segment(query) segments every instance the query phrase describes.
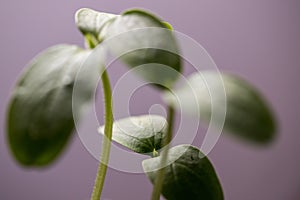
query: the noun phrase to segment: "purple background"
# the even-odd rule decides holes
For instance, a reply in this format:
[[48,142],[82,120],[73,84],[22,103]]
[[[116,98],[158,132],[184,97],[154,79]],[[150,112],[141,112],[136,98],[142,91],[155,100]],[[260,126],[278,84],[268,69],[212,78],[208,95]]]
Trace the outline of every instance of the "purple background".
[[[156,13],[173,25],[175,29],[192,37],[204,46],[213,58],[220,69],[234,72],[242,75],[256,85],[265,95],[273,106],[278,118],[280,128],[278,140],[267,148],[258,148],[252,145],[241,143],[226,137],[221,138],[209,156],[214,164],[223,185],[226,199],[231,200],[251,200],[255,199],[286,200],[300,200],[300,159],[298,153],[300,149],[299,119],[300,115],[299,77],[300,57],[300,1],[296,0],[226,0],[205,1],[201,0],[194,1],[172,0],[157,1],[127,0],[75,0],[65,1],[33,0],[21,1],[11,0],[1,2],[0,22],[1,26],[0,40],[1,48],[0,60],[1,64],[0,117],[1,124],[0,153],[0,200],[13,200],[20,199],[24,200],[39,199],[47,200],[60,199],[89,199],[97,166],[97,162],[85,149],[76,136],[65,153],[56,164],[45,170],[30,170],[19,167],[11,157],[7,148],[4,130],[4,116],[9,94],[14,83],[26,63],[41,50],[58,43],[74,43],[82,46],[82,37],[74,25],[73,15],[78,8],[88,7],[107,12],[118,13],[125,9],[136,7],[146,8]],[[112,200],[126,199],[135,200],[148,199],[151,192],[151,184],[144,175],[133,175],[109,169],[104,190],[103,197]],[[141,105],[136,105],[136,109],[142,109],[143,101],[139,101]]]

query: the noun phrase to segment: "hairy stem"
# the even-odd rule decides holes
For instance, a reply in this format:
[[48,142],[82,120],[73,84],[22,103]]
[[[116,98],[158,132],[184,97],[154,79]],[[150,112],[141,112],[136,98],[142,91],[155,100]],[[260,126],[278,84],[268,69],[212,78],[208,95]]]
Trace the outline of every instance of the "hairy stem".
[[162,188],[165,175],[165,167],[163,166],[166,166],[167,162],[169,147],[172,137],[173,128],[174,114],[174,110],[173,106],[169,105],[168,108],[168,117],[167,115],[168,126],[167,135],[165,139],[164,138],[163,146],[165,146],[165,150],[161,153],[160,167],[161,167],[158,172],[156,180],[153,188],[151,200],[159,200]]
[[104,97],[105,111],[105,124],[103,141],[102,146],[102,154],[100,158],[100,162],[98,168],[97,174],[93,191],[91,198],[91,200],[98,200],[100,199],[104,184],[107,169],[107,165],[109,160],[111,143],[112,133],[113,118],[112,105],[112,96],[110,83],[108,75],[106,70],[105,70],[102,75],[101,80],[102,78],[103,90]]

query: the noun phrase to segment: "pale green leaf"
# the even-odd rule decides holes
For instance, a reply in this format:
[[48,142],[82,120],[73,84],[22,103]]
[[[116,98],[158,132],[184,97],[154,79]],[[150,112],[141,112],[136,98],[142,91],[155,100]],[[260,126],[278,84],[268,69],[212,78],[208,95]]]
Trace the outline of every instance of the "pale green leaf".
[[[140,153],[152,153],[162,148],[162,144],[163,140],[166,135],[167,127],[167,123],[164,117],[156,115],[141,115],[143,116],[138,116],[121,119],[114,122],[113,127],[113,131],[112,140],[126,147],[135,152]],[[104,135],[104,126],[101,126],[98,131]]]
[[[188,83],[173,91],[177,98],[170,93],[165,93],[164,98],[166,102],[173,104],[179,109],[181,107],[182,111],[194,115],[200,114],[201,119],[209,122],[212,114],[212,107],[215,108],[216,119],[221,116],[223,111],[226,111],[224,129],[228,132],[251,141],[259,143],[266,143],[272,140],[275,135],[275,121],[269,105],[255,87],[246,81],[234,75],[221,73],[221,77],[219,73],[210,71],[203,71],[205,72],[192,74],[188,79]],[[216,84],[220,81],[224,84]],[[214,123],[221,123],[219,120]]]
[[98,12],[88,8],[81,8],[76,12],[75,17],[75,22],[78,28],[82,33],[85,37],[90,47],[93,47],[93,45],[98,44],[101,40],[102,39],[98,38],[99,35],[104,26],[112,19],[116,17],[117,17],[117,15],[108,13]]

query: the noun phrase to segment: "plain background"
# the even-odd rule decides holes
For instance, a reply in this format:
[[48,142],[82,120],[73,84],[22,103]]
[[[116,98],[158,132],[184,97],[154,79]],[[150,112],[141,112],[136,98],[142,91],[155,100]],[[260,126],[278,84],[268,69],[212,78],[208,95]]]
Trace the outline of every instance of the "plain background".
[[[259,88],[270,101],[279,122],[279,128],[277,140],[269,147],[261,148],[226,137],[221,138],[209,156],[214,164],[223,185],[226,199],[231,200],[284,200],[295,200],[300,199],[300,160],[299,156],[300,146],[299,122],[300,114],[299,76],[300,72],[300,0],[226,0],[193,0],[188,1],[178,0],[149,1],[143,0],[70,0],[66,1],[46,0],[8,1],[4,0],[0,2],[1,7],[0,20],[1,27],[0,36],[1,51],[0,55],[1,71],[0,86],[0,121],[1,125],[0,142],[0,200],[30,200],[34,199],[47,200],[59,199],[70,200],[79,200],[89,199],[98,162],[85,150],[79,139],[75,137],[65,153],[53,166],[44,170],[33,170],[20,168],[11,157],[6,144],[5,131],[5,111],[9,96],[17,77],[28,61],[42,50],[52,45],[60,43],[70,43],[82,46],[82,37],[75,27],[73,16],[77,8],[88,7],[106,12],[119,13],[128,8],[139,7],[151,10],[173,25],[175,29],[192,37],[206,48],[220,69],[240,74]],[[151,191],[151,184],[144,175],[133,175],[109,169],[103,195],[104,199],[117,200],[123,199],[130,200],[140,200],[149,199]],[[139,101],[140,105],[135,106],[135,112],[143,112],[143,101]]]

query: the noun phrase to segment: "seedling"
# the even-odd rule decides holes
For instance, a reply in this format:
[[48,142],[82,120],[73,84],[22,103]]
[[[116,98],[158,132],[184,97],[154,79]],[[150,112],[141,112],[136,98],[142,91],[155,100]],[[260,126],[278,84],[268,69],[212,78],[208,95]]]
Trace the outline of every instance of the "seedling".
[[[211,84],[214,89],[215,102],[222,98],[221,92],[225,90],[226,96],[226,114],[224,124],[224,129],[236,136],[254,143],[265,144],[273,140],[275,129],[275,124],[272,114],[268,105],[256,89],[240,77],[226,73],[219,74],[212,71],[197,72],[188,77],[189,84],[175,88],[174,84],[182,70],[182,59],[179,55],[180,49],[173,34],[172,27],[166,22],[147,12],[140,10],[130,10],[118,15],[97,12],[86,8],[76,11],[76,24],[84,36],[86,43],[86,49],[71,45],[57,45],[45,50],[32,60],[18,81],[12,94],[7,113],[7,133],[10,149],[18,163],[26,167],[45,167],[54,162],[60,155],[70,139],[75,128],[74,115],[80,113],[85,104],[89,102],[93,96],[94,88],[91,82],[101,74],[104,95],[105,123],[99,130],[104,136],[99,167],[91,199],[96,200],[100,199],[105,178],[112,140],[137,153],[151,156],[142,163],[145,172],[154,186],[151,200],[159,200],[161,193],[167,200],[180,200],[187,199],[200,200],[204,199],[217,200],[223,199],[223,192],[216,173],[210,161],[197,147],[186,144],[170,147],[173,132],[174,114],[177,109],[196,115],[200,113],[204,120],[210,120],[212,105],[209,100],[209,92],[205,90],[206,84]],[[157,115],[142,115],[114,121],[112,103],[113,102],[109,76],[103,65],[96,62],[89,62],[93,67],[83,73],[78,73],[84,62],[91,54],[94,49],[114,37],[118,37],[113,45],[104,47],[113,53],[121,55],[120,59],[131,69],[142,65],[146,66],[137,75],[152,83],[155,88],[159,90],[168,107],[167,119]],[[80,86],[76,90],[76,104],[72,106],[75,81]],[[222,87],[213,84],[221,77],[223,83]],[[157,48],[144,48],[145,44],[151,44]],[[159,66],[164,66],[171,71],[167,73]],[[151,31],[150,28],[155,28],[162,31]],[[136,50],[127,53],[129,47]],[[138,30],[148,29],[141,34]],[[196,93],[196,101],[191,101]],[[195,103],[202,109],[197,110]]]

